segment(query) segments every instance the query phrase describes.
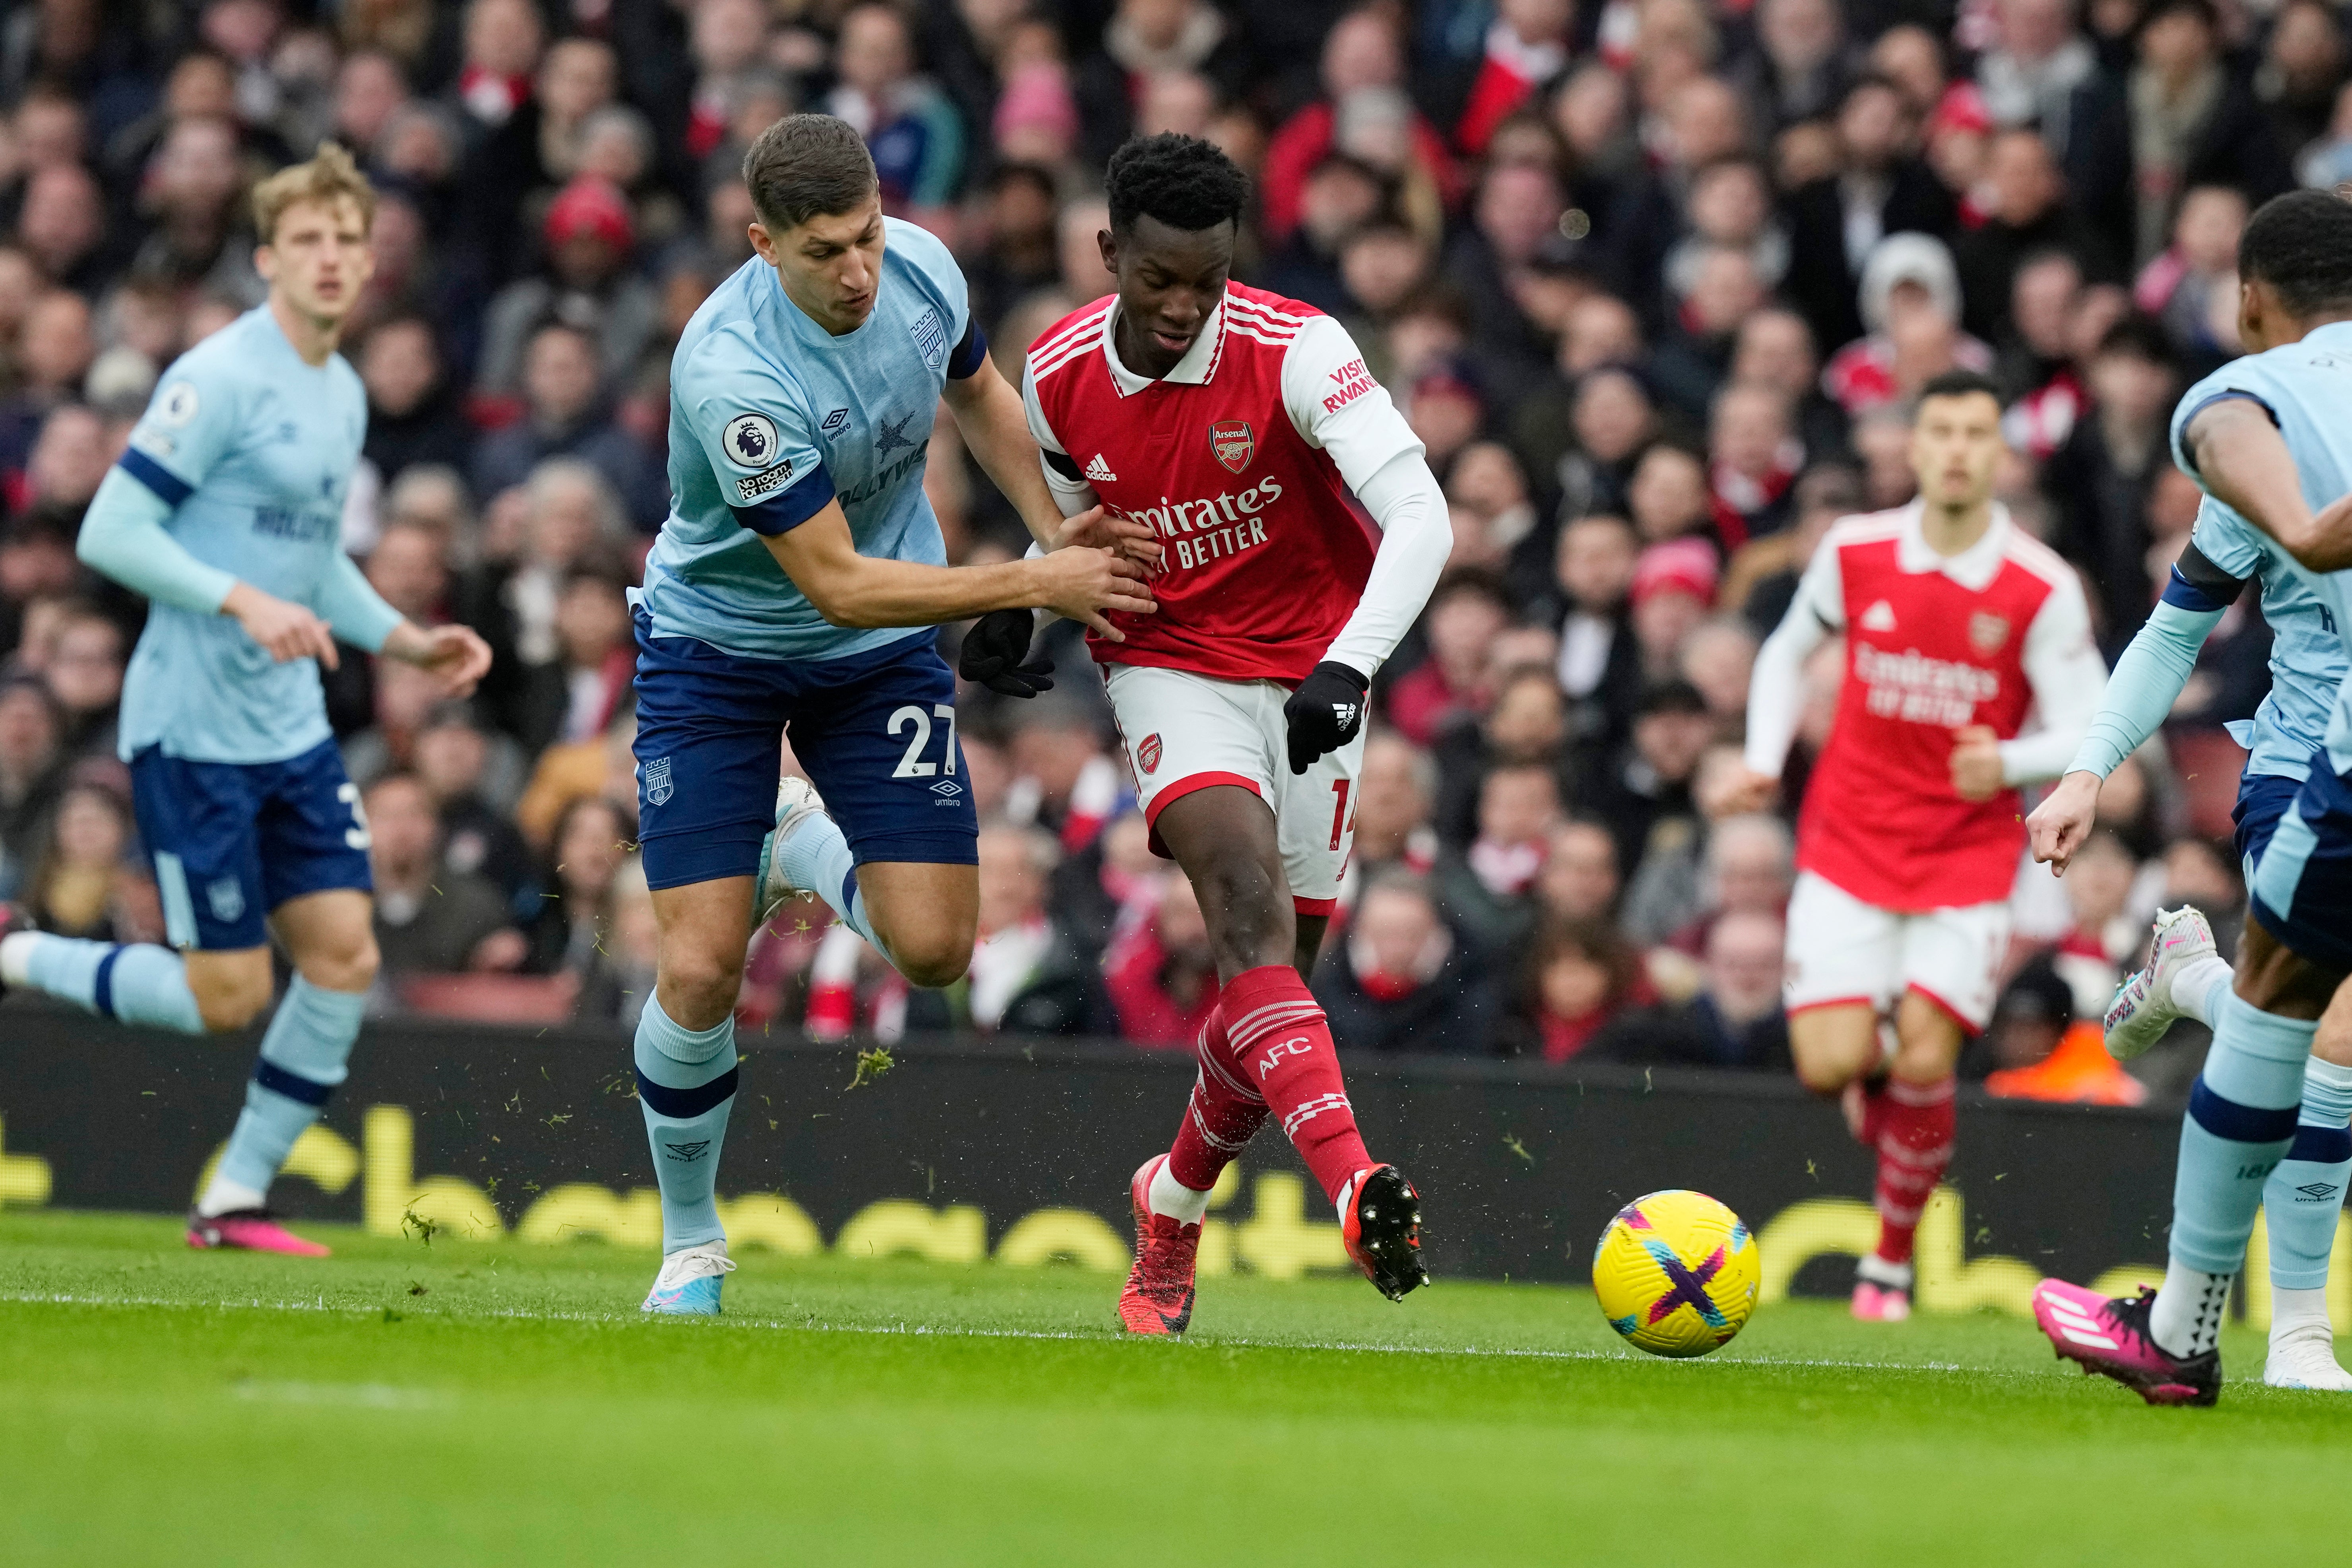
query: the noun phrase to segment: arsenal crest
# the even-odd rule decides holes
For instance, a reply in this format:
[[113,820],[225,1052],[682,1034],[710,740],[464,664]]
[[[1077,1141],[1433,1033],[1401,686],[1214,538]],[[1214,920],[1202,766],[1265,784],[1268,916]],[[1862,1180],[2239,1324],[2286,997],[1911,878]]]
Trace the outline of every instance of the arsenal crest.
[[1154,773],[1161,757],[1162,750],[1160,738],[1156,732],[1146,737],[1137,747],[1137,762],[1142,772],[1147,774]]
[[1969,635],[1971,647],[1981,656],[1990,656],[2003,647],[2010,637],[2010,621],[2000,616],[1980,612],[1971,616],[1969,625]]
[[1253,458],[1255,446],[1253,430],[1247,422],[1233,420],[1213,422],[1209,429],[1213,451],[1218,461],[1230,471],[1238,474],[1246,468]]

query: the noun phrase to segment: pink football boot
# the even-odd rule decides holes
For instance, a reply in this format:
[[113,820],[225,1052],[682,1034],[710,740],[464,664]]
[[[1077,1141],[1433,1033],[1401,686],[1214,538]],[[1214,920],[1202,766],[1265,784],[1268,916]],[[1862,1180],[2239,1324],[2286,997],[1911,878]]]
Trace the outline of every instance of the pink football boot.
[[2034,1319],[2060,1358],[2077,1361],[2086,1373],[2105,1375],[2138,1392],[2148,1405],[2215,1405],[2222,1382],[2218,1348],[2192,1357],[2176,1357],[2157,1345],[2149,1332],[2149,1312],[2157,1292],[2144,1287],[2135,1299],[2107,1299],[2085,1288],[2047,1279],[2036,1288],[2032,1300]]
[[283,1228],[268,1211],[253,1208],[207,1217],[192,1211],[188,1219],[186,1237],[189,1247],[199,1249],[238,1249],[302,1257],[328,1257],[331,1251],[327,1247],[300,1238]]

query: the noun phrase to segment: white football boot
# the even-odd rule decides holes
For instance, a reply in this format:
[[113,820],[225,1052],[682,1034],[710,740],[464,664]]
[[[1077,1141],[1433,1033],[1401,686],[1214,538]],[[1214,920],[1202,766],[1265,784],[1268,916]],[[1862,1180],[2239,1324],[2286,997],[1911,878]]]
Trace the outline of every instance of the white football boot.
[[2352,1378],[2336,1360],[2330,1326],[2323,1321],[2300,1323],[2273,1335],[2271,1341],[2263,1381],[2273,1387],[2334,1392],[2352,1392]]
[[719,1315],[723,1278],[738,1266],[728,1257],[726,1242],[722,1239],[667,1255],[641,1309],[642,1312],[675,1315]]
[[775,826],[763,839],[755,879],[754,900],[754,928],[764,926],[786,900],[801,896],[826,897],[822,890],[798,888],[784,879],[779,849],[783,841],[813,817],[830,816],[814,784],[802,778],[788,776],[780,780],[775,808]]
[[2119,1062],[2134,1060],[2154,1046],[2182,1014],[2172,994],[2173,977],[2190,961],[2217,954],[2216,942],[2205,916],[2191,905],[2169,911],[2159,911],[2154,923],[2150,956],[2147,963],[2121,984],[2105,1016],[2105,1043],[2111,1057]]

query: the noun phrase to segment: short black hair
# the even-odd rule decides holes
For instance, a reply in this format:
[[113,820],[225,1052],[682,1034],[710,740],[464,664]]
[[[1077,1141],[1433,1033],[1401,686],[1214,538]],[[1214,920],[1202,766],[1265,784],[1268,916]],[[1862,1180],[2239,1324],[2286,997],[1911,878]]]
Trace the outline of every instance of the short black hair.
[[1930,398],[1955,397],[1980,394],[1992,397],[1998,405],[2003,403],[2000,388],[1990,377],[1980,372],[1966,369],[1954,369],[1937,374],[1926,383],[1918,392],[1916,403],[1922,405]]
[[2327,308],[2352,304],[2352,205],[2328,191],[2302,190],[2277,196],[2261,206],[2245,226],[2239,247],[2239,272],[2243,279],[2269,283],[2289,313],[2301,318]]
[[1251,190],[1248,177],[1223,152],[1209,142],[1171,132],[1129,140],[1113,153],[1106,171],[1106,191],[1113,233],[1130,234],[1138,218],[1147,215],[1180,231],[1197,232],[1228,222],[1238,224]]
[[828,114],[797,113],[781,119],[762,132],[745,153],[740,171],[761,221],[773,235],[800,226],[814,216],[851,213],[876,195],[879,183],[872,159],[861,136],[845,121]]

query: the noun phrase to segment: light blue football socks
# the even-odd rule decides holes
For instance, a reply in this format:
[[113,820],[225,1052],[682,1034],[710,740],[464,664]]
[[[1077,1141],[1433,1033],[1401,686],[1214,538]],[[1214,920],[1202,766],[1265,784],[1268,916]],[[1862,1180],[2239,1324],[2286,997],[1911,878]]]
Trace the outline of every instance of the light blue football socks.
[[659,1184],[665,1255],[724,1238],[714,1199],[716,1173],[738,1078],[732,1016],[704,1031],[688,1031],[668,1018],[657,995],[647,998],[635,1037],[635,1081]]
[[2159,1346],[2176,1356],[2199,1355],[2215,1345],[2231,1282],[2240,1269],[2266,1180],[2293,1143],[2315,1021],[2294,1020],[2259,1011],[2231,991],[2222,999],[2204,1068],[2194,1085],[2180,1137],[2168,1274],[2151,1313],[2150,1333]]
[[70,1003],[105,1017],[189,1034],[205,1033],[201,1015],[186,980],[184,959],[173,950],[155,944],[114,944],[37,932],[20,932],[6,939],[7,963],[0,977]]
[[2325,1288],[2347,1178],[2352,1173],[2352,1068],[2314,1058],[2307,1066],[2300,1113],[2291,1146],[2266,1183],[2264,1196],[2273,1290],[2319,1290]]
[[326,990],[296,974],[265,1033],[243,1109],[214,1176],[197,1207],[207,1215],[257,1205],[301,1133],[318,1120],[328,1099],[347,1076],[349,1058],[364,1015],[366,994]]
[[786,880],[795,887],[814,890],[861,937],[888,956],[870,927],[856,877],[854,856],[838,825],[827,814],[813,813],[795,824],[777,847],[780,868]]

